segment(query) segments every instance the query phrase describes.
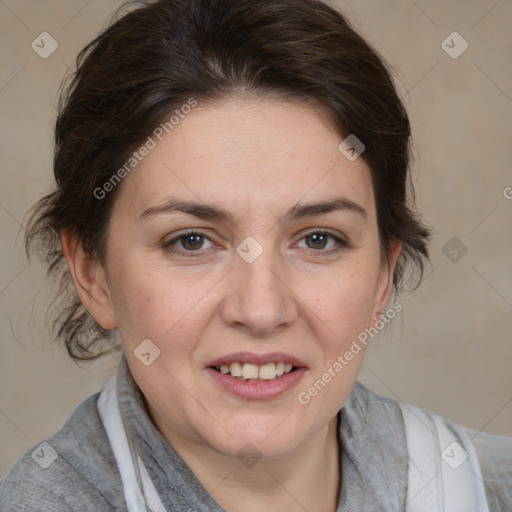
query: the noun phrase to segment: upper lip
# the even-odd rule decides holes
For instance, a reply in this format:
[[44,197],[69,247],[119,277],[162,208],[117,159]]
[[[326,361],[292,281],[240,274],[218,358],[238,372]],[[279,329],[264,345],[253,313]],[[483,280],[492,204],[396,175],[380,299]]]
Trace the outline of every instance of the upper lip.
[[259,366],[270,363],[278,363],[276,362],[290,363],[296,367],[307,367],[303,361],[294,356],[285,353],[277,352],[260,354],[248,352],[238,352],[223,356],[211,361],[205,366],[210,367],[219,367],[222,365],[229,365],[236,362],[244,364],[245,363],[251,363]]

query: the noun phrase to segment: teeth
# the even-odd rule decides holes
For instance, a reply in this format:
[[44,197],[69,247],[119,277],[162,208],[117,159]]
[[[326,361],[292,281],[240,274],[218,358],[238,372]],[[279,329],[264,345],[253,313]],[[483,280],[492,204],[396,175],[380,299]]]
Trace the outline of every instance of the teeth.
[[280,362],[276,363],[268,363],[260,366],[249,363],[241,363],[235,362],[228,365],[224,364],[217,368],[218,371],[223,374],[228,374],[241,380],[272,380],[292,371],[293,365],[289,363]]
[[258,366],[253,364],[252,364],[247,363],[243,365],[242,370],[242,375],[244,379],[257,379],[258,377]]
[[229,368],[230,370],[231,375],[234,377],[242,377],[243,374],[242,369],[242,365],[239,363],[232,363]]
[[277,374],[276,368],[276,364],[272,363],[267,363],[269,364],[262,365],[259,369],[259,373],[258,375],[260,379],[266,380],[270,380],[275,378]]

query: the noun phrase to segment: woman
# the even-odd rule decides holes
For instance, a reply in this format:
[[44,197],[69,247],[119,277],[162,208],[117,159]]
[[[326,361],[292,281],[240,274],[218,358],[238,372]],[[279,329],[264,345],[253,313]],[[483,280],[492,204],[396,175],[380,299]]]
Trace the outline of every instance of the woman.
[[315,0],[192,0],[158,0],[127,13],[85,48],[79,57],[77,71],[63,96],[56,128],[55,191],[36,205],[26,237],[29,250],[38,244],[50,269],[67,290],[58,319],[59,333],[72,357],[88,360],[119,348],[123,354],[116,380],[81,404],[59,432],[27,454],[11,471],[0,487],[1,510],[60,511],[95,510],[162,511],[307,510],[312,512],[426,510],[503,511],[512,509],[512,439],[468,431],[437,415],[375,395],[356,381],[370,332],[383,328],[401,307],[389,299],[402,286],[406,266],[423,267],[429,234],[410,206],[407,194],[410,128],[407,116],[383,61],[335,10]]

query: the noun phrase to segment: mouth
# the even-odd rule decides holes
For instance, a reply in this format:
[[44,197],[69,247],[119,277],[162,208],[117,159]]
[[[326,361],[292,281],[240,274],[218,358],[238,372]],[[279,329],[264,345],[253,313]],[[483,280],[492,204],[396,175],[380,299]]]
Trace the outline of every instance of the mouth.
[[219,366],[212,366],[211,368],[224,375],[229,375],[236,379],[248,382],[260,382],[276,380],[283,377],[283,375],[291,373],[299,368],[290,363],[280,362],[272,362],[260,365],[249,363],[234,362],[230,364],[222,364]]
[[210,362],[205,369],[215,383],[225,390],[241,398],[252,400],[262,400],[275,398],[293,388],[301,379],[306,372],[307,366],[300,360],[293,356],[282,353],[260,354],[242,352],[222,357]]

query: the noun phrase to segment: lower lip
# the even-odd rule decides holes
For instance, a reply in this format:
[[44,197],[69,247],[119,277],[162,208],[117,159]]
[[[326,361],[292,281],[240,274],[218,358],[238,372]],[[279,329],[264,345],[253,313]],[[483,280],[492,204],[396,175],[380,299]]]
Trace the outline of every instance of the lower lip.
[[306,368],[299,368],[276,379],[267,381],[245,381],[237,379],[229,375],[223,374],[211,368],[206,368],[207,372],[219,386],[238,397],[249,400],[269,400],[277,397],[292,389],[300,380],[306,371]]

